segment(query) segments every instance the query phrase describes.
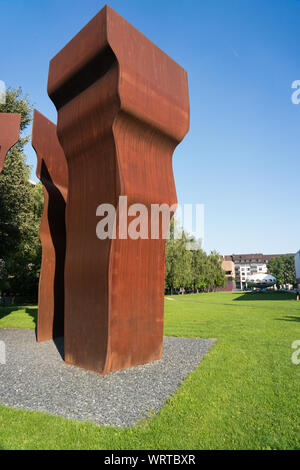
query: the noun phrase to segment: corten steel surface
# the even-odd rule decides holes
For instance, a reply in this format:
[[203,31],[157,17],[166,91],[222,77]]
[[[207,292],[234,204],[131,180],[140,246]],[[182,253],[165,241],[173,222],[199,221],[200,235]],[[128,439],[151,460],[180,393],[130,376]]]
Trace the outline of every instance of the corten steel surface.
[[110,203],[117,207],[120,194],[128,196],[128,206],[134,203],[144,203],[149,209],[151,204],[162,203],[172,204],[177,202],[172,167],[172,153],[189,129],[189,106],[187,74],[182,68],[114,11],[106,6],[91,21],[50,63],[48,92],[58,111],[58,137],[66,155],[69,172],[69,181],[66,220],[66,237],[67,241],[65,275],[65,362],[104,374],[159,359],[162,355],[164,284],[165,240],[97,239],[96,234],[97,221],[96,210],[101,203]]
[[21,114],[11,113],[0,113],[0,173],[2,171],[5,159],[7,153],[13,145],[15,145],[19,138],[20,125],[21,119]]
[[38,320],[37,327],[37,338],[38,342],[50,340],[55,337],[63,336],[64,332],[64,272],[66,237],[65,228],[65,208],[66,204],[68,179],[66,158],[57,137],[56,126],[39,112],[34,109],[32,136],[32,143],[37,155],[37,177],[42,181],[44,192],[44,208],[40,228],[40,237],[42,245],[42,261],[39,285]]

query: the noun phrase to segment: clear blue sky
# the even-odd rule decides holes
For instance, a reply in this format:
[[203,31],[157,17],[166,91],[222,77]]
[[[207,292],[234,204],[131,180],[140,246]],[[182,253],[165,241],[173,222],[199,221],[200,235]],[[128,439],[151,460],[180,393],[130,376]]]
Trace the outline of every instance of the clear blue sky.
[[[205,250],[218,249],[222,254],[256,252],[273,253],[294,252],[300,249],[300,158],[300,106],[291,103],[291,83],[300,78],[300,0],[110,0],[109,5],[147,36],[188,71],[191,108],[191,126],[189,134],[174,154],[174,170],[179,203],[205,203]],[[12,87],[22,86],[37,109],[56,123],[56,111],[46,92],[49,60],[107,3],[99,0],[0,0],[0,28],[1,44],[0,79]],[[36,161],[34,152],[29,146],[26,150],[34,174]]]

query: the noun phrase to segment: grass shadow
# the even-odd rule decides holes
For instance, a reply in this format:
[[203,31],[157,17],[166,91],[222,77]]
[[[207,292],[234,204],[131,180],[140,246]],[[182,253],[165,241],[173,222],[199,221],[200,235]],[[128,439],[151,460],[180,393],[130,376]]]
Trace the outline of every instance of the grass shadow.
[[33,318],[35,325],[36,328],[37,326],[37,322],[38,308],[36,307],[32,307],[34,308],[26,308],[25,311],[27,314]]
[[14,307],[0,307],[0,319],[2,319],[7,316],[14,310],[17,308]]
[[37,307],[33,307],[29,308],[15,305],[14,306],[4,307],[0,307],[0,319],[2,319],[9,315],[15,311],[22,309],[29,315],[33,318],[35,325],[37,325],[37,315],[38,309]]
[[293,322],[300,322],[300,316],[286,316],[283,318],[277,318],[276,320],[282,321]]
[[37,322],[38,308],[36,307],[32,307],[14,306],[10,306],[8,307],[0,307],[0,320],[8,316],[14,312],[16,312],[21,309],[27,314],[32,317],[35,325],[35,329],[37,326]]
[[232,300],[235,301],[273,301],[292,300],[296,300],[296,295],[295,293],[270,291],[265,292],[247,291],[236,298]]

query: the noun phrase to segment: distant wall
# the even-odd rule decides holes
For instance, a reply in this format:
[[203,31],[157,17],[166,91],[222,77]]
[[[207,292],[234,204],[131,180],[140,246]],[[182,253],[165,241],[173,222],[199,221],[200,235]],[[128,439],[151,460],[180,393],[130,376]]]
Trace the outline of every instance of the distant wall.
[[224,288],[218,287],[217,286],[216,291],[230,291],[228,292],[236,290],[236,286],[235,281],[231,280],[228,280],[226,286]]
[[295,263],[296,277],[298,285],[300,285],[300,249],[295,255],[294,257]]

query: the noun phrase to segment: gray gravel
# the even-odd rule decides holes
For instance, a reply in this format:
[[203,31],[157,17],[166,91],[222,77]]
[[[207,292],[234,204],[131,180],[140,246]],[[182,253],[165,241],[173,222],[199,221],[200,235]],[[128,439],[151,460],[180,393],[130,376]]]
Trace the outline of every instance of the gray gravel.
[[6,344],[6,365],[0,365],[0,403],[19,408],[40,411],[77,420],[92,421],[98,424],[124,427],[129,426],[157,411],[165,404],[169,396],[173,394],[183,380],[199,363],[205,354],[209,351],[215,340],[196,338],[185,338],[165,337],[163,357],[160,361],[109,374],[105,377],[64,363],[62,358],[63,354],[63,339],[37,344],[35,337],[35,332],[30,330],[0,329],[0,339]]

